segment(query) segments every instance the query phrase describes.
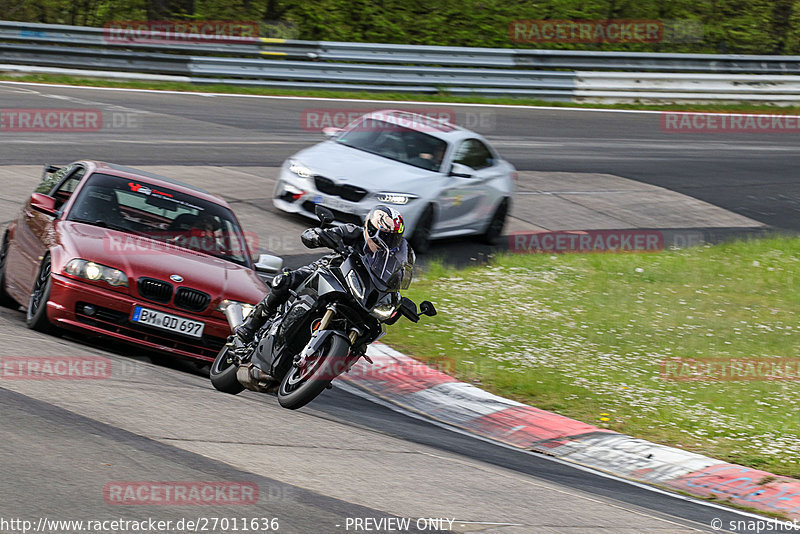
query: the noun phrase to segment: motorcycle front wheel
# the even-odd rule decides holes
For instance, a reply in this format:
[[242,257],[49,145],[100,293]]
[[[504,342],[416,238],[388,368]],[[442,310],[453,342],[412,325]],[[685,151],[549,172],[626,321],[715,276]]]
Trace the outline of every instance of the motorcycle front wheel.
[[328,387],[331,382],[338,374],[335,370],[335,363],[342,360],[342,355],[347,355],[350,349],[348,341],[337,335],[331,335],[323,346],[314,354],[307,357],[305,366],[301,368],[294,366],[287,372],[282,381],[278,390],[278,400],[281,406],[288,409],[298,409],[309,403]]

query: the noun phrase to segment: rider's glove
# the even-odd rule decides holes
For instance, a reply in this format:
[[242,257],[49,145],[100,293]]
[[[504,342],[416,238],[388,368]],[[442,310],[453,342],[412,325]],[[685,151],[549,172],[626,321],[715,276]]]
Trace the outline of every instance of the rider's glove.
[[320,238],[319,229],[315,228],[309,228],[303,232],[301,236],[301,240],[307,248],[317,248],[321,246],[320,242]]

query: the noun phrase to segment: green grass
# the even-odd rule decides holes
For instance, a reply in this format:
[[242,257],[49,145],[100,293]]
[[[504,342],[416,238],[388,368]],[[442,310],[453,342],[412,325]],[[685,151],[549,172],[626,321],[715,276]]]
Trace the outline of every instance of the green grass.
[[288,96],[369,100],[405,101],[409,100],[425,102],[489,104],[565,107],[642,110],[726,112],[733,113],[800,114],[800,107],[746,104],[675,104],[671,105],[583,103],[557,102],[525,98],[500,97],[454,96],[443,92],[434,94],[381,93],[336,91],[326,90],[293,90],[258,87],[248,87],[220,84],[202,85],[180,82],[124,81],[99,78],[84,78],[61,75],[52,75],[46,74],[26,75],[0,74],[0,80],[99,87],[109,87],[189,92],[202,92],[255,95]]
[[666,358],[800,358],[800,238],[773,237],[658,253],[499,255],[490,266],[457,270],[435,265],[406,294],[417,302],[427,298],[436,304],[440,315],[415,325],[402,321],[393,327],[384,340],[399,350],[426,361],[443,365],[459,378],[496,393],[602,427],[779,474],[800,477],[800,381],[679,381],[662,378],[660,362]]

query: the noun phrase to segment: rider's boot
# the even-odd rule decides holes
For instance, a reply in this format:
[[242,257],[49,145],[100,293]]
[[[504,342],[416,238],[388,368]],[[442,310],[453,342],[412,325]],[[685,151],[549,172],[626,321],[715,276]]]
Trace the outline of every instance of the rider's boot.
[[273,279],[270,292],[252,311],[244,323],[237,327],[234,333],[239,339],[245,343],[253,341],[256,332],[265,324],[268,319],[274,315],[282,303],[286,301],[289,293],[289,284],[291,280],[291,276],[288,272],[277,276]]

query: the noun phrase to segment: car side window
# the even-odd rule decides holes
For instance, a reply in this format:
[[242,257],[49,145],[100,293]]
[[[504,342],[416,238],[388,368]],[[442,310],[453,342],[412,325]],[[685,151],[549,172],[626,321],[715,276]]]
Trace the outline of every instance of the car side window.
[[75,165],[66,165],[51,173],[46,173],[39,185],[36,188],[34,192],[48,195],[52,195],[53,190],[68,174],[74,170]]
[[66,202],[69,199],[86,172],[85,168],[81,166],[77,166],[71,174],[54,190],[52,194],[56,199],[56,209],[60,209]]
[[462,142],[455,154],[453,162],[465,165],[473,169],[477,170],[489,167],[495,163],[491,152],[485,144],[476,139],[469,139]]

